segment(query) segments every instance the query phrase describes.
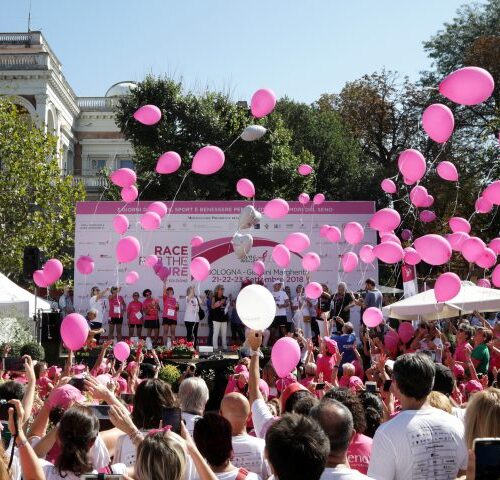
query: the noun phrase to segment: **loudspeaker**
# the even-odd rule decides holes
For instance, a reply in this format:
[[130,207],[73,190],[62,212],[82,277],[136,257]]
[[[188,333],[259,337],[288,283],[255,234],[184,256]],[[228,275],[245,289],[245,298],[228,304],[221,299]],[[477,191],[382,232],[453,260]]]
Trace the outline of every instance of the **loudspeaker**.
[[41,259],[40,250],[36,247],[24,247],[23,264],[23,276],[25,280],[31,280],[34,272],[41,268]]
[[41,339],[43,345],[50,342],[60,343],[61,340],[60,329],[61,320],[59,312],[46,312],[42,314],[41,329]]

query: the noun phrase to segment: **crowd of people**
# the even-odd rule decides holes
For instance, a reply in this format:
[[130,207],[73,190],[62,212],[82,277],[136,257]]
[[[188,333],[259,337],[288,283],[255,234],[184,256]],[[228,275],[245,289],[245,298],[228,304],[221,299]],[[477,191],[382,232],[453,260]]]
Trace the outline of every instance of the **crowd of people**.
[[[71,352],[63,368],[25,358],[24,371],[3,371],[0,387],[0,408],[4,403],[0,479],[75,479],[83,475],[110,473],[140,480],[165,479],[277,480],[328,479],[475,479],[474,439],[500,436],[500,321],[497,315],[487,319],[477,311],[472,316],[435,321],[401,322],[390,319],[373,329],[362,326],[358,337],[349,318],[351,307],[381,306],[382,298],[373,280],[367,279],[365,294],[357,296],[341,285],[333,296],[326,289],[316,303],[304,297],[300,286],[292,298],[278,281],[272,288],[276,303],[276,319],[266,332],[241,329],[243,343],[240,358],[229,378],[219,408],[205,409],[212,393],[194,365],[186,369],[178,383],[172,386],[157,377],[161,363],[152,347],[139,340],[128,361],[117,362],[108,355],[113,339],[104,342],[93,366],[75,364]],[[294,370],[279,378],[269,358],[262,353],[265,344],[271,345],[281,335],[297,341],[302,357]],[[159,315],[159,303],[144,291],[145,301],[124,305],[117,288],[110,292],[113,316],[126,309],[129,318],[138,313],[149,315],[147,306],[152,304]],[[215,335],[226,334],[216,322],[235,313],[226,311],[223,287],[208,296],[210,308],[222,315],[213,317]],[[193,310],[185,315],[194,337],[201,306],[192,288],[187,291],[186,302]],[[178,302],[166,286],[163,293],[167,300],[162,313],[175,317]],[[407,334],[403,341],[387,341],[404,326]],[[164,323],[166,336],[175,335],[175,325]],[[109,293],[92,289],[96,303]],[[499,472],[491,472],[489,478],[498,478]],[[147,329],[146,317],[141,326]]]

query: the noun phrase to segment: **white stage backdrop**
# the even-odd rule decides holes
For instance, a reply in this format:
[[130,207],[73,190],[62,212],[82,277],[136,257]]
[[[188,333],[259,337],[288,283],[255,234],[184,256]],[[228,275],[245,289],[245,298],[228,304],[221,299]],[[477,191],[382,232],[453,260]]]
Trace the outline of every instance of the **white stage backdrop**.
[[[249,279],[256,281],[257,277],[252,270],[252,262],[263,258],[266,268],[263,280],[269,288],[274,280],[281,279],[291,288],[293,295],[298,284],[306,284],[305,273],[301,264],[301,255],[293,254],[289,268],[282,270],[271,259],[272,250],[275,245],[283,242],[288,234],[299,231],[309,234],[311,242],[310,250],[321,256],[321,268],[312,274],[312,280],[326,284],[334,291],[339,281],[345,281],[349,289],[355,291],[362,287],[364,278],[371,277],[378,281],[377,263],[366,265],[360,262],[356,270],[349,273],[341,271],[340,256],[347,251],[357,251],[365,243],[376,245],[376,232],[368,228],[367,224],[375,210],[374,202],[325,202],[319,206],[313,206],[311,202],[305,207],[298,202],[290,202],[290,212],[286,217],[275,220],[263,216],[258,228],[240,231],[253,235],[253,249],[245,260],[237,260],[230,242],[238,227],[239,212],[249,202],[237,201],[177,201],[171,210],[171,202],[165,202],[171,212],[163,218],[160,229],[153,231],[143,231],[139,223],[139,217],[152,202],[143,201],[127,204],[120,202],[78,202],[77,207],[75,242],[75,260],[81,255],[89,255],[95,260],[95,271],[89,276],[82,275],[75,268],[75,306],[82,314],[86,313],[91,286],[97,286],[103,289],[117,284],[122,286],[121,294],[128,305],[134,291],[142,292],[145,288],[150,288],[156,298],[161,298],[163,284],[151,268],[144,265],[144,258],[152,253],[163,259],[163,264],[172,270],[167,283],[173,287],[180,304],[179,325],[183,325],[183,305],[187,287],[193,283],[201,294],[207,289],[213,290],[216,284],[224,284],[226,294],[237,295],[242,281]],[[113,229],[113,217],[119,213],[126,214],[131,224],[126,235],[134,235],[141,242],[141,257],[132,263],[118,265],[116,261],[115,248],[120,236]],[[356,221],[365,227],[365,236],[362,242],[354,247],[342,241],[334,244],[319,235],[320,227],[325,224],[341,227],[349,221]],[[208,259],[211,265],[211,275],[201,284],[192,280],[189,270],[190,260],[198,255]],[[136,270],[141,278],[133,285],[124,285],[124,279],[127,271]],[[193,235],[200,235],[205,243],[199,247],[191,247],[190,242]],[[266,202],[255,202],[254,207],[262,212]],[[177,333],[182,335],[185,331],[183,326]],[[206,335],[206,330],[202,328],[199,335]]]

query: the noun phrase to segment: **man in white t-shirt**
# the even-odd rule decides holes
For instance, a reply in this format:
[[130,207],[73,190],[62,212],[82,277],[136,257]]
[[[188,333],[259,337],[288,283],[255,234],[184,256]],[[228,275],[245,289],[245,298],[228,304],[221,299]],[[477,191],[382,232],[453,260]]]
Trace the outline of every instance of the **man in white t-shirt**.
[[271,335],[275,338],[278,336],[282,336],[286,335],[287,323],[287,309],[290,305],[289,298],[285,291],[282,288],[283,284],[279,279],[273,283],[273,289],[272,294],[274,298],[276,306],[276,311],[274,320],[271,326]]
[[429,405],[427,398],[432,389],[435,375],[435,366],[429,356],[421,353],[401,355],[394,365],[391,390],[400,401],[402,411],[390,421],[381,425],[375,433],[368,472],[369,477],[382,480],[425,480],[429,479],[452,480],[465,473],[467,465],[467,451],[464,441],[464,426],[457,418],[441,410],[435,409]]
[[107,287],[104,291],[100,291],[99,287],[94,286],[91,290],[91,294],[89,302],[89,310],[96,310],[96,317],[92,321],[90,326],[93,330],[101,328],[102,326],[104,315],[104,296],[108,293],[109,289]]
[[268,478],[268,472],[264,457],[265,443],[264,439],[253,437],[247,434],[246,425],[250,412],[250,405],[248,399],[240,393],[234,392],[228,394],[223,397],[220,408],[221,414],[224,417],[231,423],[233,455],[232,463],[236,466],[257,474],[263,479]]
[[182,413],[182,417],[190,434],[192,435],[196,421],[202,417],[204,413],[205,407],[209,397],[209,391],[205,381],[200,377],[190,377],[184,379],[181,383],[179,388],[178,397]]
[[310,413],[311,417],[318,421],[328,437],[330,442],[330,451],[325,469],[321,476],[320,480],[361,480],[370,478],[356,470],[350,469],[347,453],[351,441],[355,434],[353,417],[349,409],[344,405],[336,400],[326,397],[324,397],[318,405],[312,408]]

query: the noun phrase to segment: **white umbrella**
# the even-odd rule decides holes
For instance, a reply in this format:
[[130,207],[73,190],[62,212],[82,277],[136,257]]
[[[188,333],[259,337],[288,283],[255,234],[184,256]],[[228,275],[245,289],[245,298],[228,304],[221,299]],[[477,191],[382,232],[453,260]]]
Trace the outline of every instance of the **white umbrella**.
[[414,320],[419,316],[424,319],[430,320],[455,317],[461,314],[469,314],[476,310],[482,312],[495,312],[500,311],[500,290],[496,289],[479,287],[471,282],[463,281],[461,290],[457,296],[446,302],[438,303],[435,298],[434,289],[426,291],[394,303],[383,308],[383,312],[384,316],[403,320]]

